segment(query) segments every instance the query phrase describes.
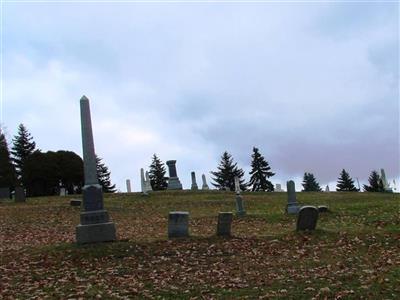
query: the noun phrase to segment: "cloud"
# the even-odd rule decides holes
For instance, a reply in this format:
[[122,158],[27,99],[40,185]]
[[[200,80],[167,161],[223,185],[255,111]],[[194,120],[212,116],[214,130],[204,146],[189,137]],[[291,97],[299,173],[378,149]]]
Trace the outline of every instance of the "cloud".
[[258,146],[277,174],[274,181],[283,184],[289,178],[300,178],[305,171],[313,171],[322,184],[335,181],[341,169],[345,168],[365,183],[371,169],[385,168],[389,177],[400,177],[399,162],[398,15],[391,4],[295,4],[145,4],[91,5],[87,4],[23,5],[7,3],[5,10],[5,124],[12,130],[22,121],[31,130],[39,147],[45,150],[69,149],[80,153],[79,99],[84,93],[91,101],[96,150],[110,168],[114,180],[121,190],[125,190],[125,178],[131,178],[135,189],[139,188],[139,168],[149,166],[152,153],[158,153],[162,160],[178,159],[177,168],[185,187],[190,187],[190,172],[194,170],[200,175],[215,169],[223,151],[228,150],[243,168],[249,171],[251,148]]

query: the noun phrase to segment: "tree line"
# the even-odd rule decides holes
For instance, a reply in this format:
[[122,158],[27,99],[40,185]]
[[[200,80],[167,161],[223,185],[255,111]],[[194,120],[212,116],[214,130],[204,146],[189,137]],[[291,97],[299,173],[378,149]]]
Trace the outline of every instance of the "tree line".
[[[58,195],[62,187],[70,194],[81,193],[84,182],[84,170],[82,158],[74,152],[61,150],[55,152],[51,151],[43,152],[37,148],[32,136],[26,127],[20,123],[17,133],[12,140],[12,146],[10,151],[4,132],[0,129],[0,187],[7,187],[12,190],[17,186],[23,186],[26,192],[26,195],[30,197],[39,196]],[[98,179],[104,192],[116,192],[115,185],[112,184],[110,178],[111,173],[100,157],[96,157]]]
[[[240,189],[244,191],[257,191],[274,192],[274,184],[268,179],[276,174],[272,171],[269,163],[261,153],[257,147],[253,147],[253,151],[251,155],[251,164],[250,179],[247,183],[244,177],[245,173],[234,161],[232,155],[225,151],[222,155],[216,171],[211,172],[212,185],[219,190],[226,190],[235,191],[235,177],[239,178]],[[166,167],[155,153],[152,158],[152,162],[149,169],[149,176],[153,190],[163,190],[167,189]],[[354,186],[354,181],[346,170],[342,169],[337,180],[336,191],[344,191],[357,192],[360,190]],[[372,171],[368,180],[370,185],[363,185],[364,190],[368,192],[384,192],[384,188],[382,180],[377,171]],[[303,192],[323,191],[322,190],[314,174],[305,172],[303,178],[302,187],[303,185]]]

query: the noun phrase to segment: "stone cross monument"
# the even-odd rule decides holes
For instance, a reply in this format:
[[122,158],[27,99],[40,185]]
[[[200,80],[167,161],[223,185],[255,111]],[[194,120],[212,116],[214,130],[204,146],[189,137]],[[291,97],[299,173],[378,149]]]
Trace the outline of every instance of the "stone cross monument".
[[80,215],[80,223],[76,228],[76,239],[78,244],[100,242],[112,241],[116,240],[116,231],[114,223],[109,220],[108,212],[103,208],[103,197],[102,188],[98,181],[96,167],[96,160],[90,112],[89,99],[84,96],[80,99],[81,119],[82,141],[83,150],[84,174],[85,184],[83,188],[83,209]]
[[195,172],[191,172],[191,178],[192,182],[191,186],[191,190],[198,190],[198,185],[197,185]]
[[182,185],[177,175],[176,166],[176,160],[170,160],[165,163],[167,164],[169,171],[169,177],[167,190],[182,190]]
[[202,190],[209,190],[209,187],[206,181],[206,179],[205,174],[202,174]]

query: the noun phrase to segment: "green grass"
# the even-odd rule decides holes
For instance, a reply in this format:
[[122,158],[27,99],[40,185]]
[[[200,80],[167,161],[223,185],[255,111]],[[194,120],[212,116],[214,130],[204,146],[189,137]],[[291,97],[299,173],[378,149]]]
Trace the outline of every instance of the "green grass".
[[[234,217],[232,226],[233,238],[220,238],[215,236],[218,211],[235,211],[234,193],[213,191],[203,192],[178,191],[174,192],[153,192],[146,198],[137,193],[105,195],[105,206],[116,225],[119,242],[80,246],[75,244],[75,227],[79,222],[79,208],[69,206],[69,197],[32,198],[22,205],[7,201],[0,203],[0,272],[2,276],[0,284],[0,298],[21,299],[35,298],[107,298],[202,299],[263,298],[286,299],[333,299],[339,297],[349,299],[400,299],[400,195],[373,193],[298,193],[297,198],[302,204],[329,205],[330,213],[320,214],[316,231],[312,233],[299,233],[295,231],[296,216],[284,214],[286,193],[243,193],[247,215],[243,218]],[[190,211],[190,238],[167,240],[167,212],[175,210]]]

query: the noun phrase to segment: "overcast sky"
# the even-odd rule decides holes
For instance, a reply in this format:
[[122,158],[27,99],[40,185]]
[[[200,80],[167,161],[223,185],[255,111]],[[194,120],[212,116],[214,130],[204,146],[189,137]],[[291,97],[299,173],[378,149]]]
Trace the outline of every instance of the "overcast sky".
[[330,182],[331,191],[342,168],[365,184],[371,170],[384,168],[389,179],[400,178],[399,137],[399,3],[251,3],[146,3],[85,3],[31,4],[3,3],[3,124],[6,128],[9,140],[16,134],[18,123],[25,123],[41,150],[71,150],[81,155],[79,100],[83,94],[90,99],[96,151],[110,169],[113,181],[121,191],[126,191],[125,179],[130,177],[135,191],[139,189],[140,167],[148,168],[154,152],[164,161],[176,158],[178,174],[185,188],[190,188],[190,171],[196,171],[198,184],[204,172],[210,181],[209,172],[216,169],[222,152],[227,150],[248,174],[252,147],[257,146],[276,173],[271,182],[285,184],[286,180],[295,179],[299,186],[303,172],[312,172],[323,187]]

